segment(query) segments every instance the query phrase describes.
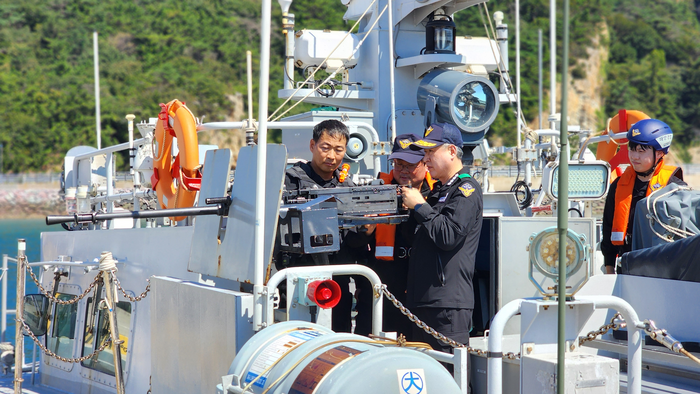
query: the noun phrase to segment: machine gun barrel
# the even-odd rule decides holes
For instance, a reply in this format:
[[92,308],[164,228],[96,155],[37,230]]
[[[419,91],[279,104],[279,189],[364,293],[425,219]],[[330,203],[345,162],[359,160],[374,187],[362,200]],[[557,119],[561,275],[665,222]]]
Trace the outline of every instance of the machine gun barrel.
[[96,223],[100,221],[110,220],[122,218],[141,219],[170,217],[181,216],[189,216],[212,215],[227,216],[230,203],[230,197],[223,197],[219,198],[208,198],[204,201],[208,204],[218,204],[215,206],[209,206],[185,208],[178,208],[157,210],[139,211],[132,211],[109,213],[76,213],[72,215],[52,215],[46,216],[46,224],[50,225],[64,223]]

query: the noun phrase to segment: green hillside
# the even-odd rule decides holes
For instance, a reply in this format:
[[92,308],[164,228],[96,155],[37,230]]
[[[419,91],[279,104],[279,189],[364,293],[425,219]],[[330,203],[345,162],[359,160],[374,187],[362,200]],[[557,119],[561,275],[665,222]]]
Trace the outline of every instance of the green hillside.
[[[246,91],[245,50],[252,50],[257,88],[260,1],[242,0],[197,1],[149,0],[128,1],[98,0],[0,0],[0,123],[0,142],[4,147],[3,172],[58,170],[66,151],[77,144],[95,145],[95,123],[92,31],[99,31],[102,134],[104,146],[127,140],[125,113],[134,113],[138,119],[153,117],[159,111],[158,103],[176,98],[186,101],[197,116],[206,115],[206,121],[224,120],[234,107],[227,95]],[[572,69],[576,64],[575,56],[584,56],[586,47],[600,22],[606,22],[610,31],[610,58],[606,70],[605,113],[601,114],[601,123],[622,108],[640,109],[669,122],[681,143],[691,143],[700,126],[700,28],[693,0],[641,0],[634,2],[615,0],[572,0]],[[522,24],[523,108],[529,120],[537,116],[537,28],[548,34],[548,0],[523,0]],[[344,7],[336,0],[297,0],[291,5],[299,28],[347,29],[350,25],[342,21]],[[274,92],[281,87],[281,65],[283,50],[279,8],[274,1],[271,82],[271,109],[280,104]],[[483,25],[476,8],[456,14],[460,34],[484,35]],[[503,137],[506,144],[515,142],[513,113],[507,107],[488,135]],[[490,13],[502,9],[514,35],[513,1],[494,0],[488,3]]]

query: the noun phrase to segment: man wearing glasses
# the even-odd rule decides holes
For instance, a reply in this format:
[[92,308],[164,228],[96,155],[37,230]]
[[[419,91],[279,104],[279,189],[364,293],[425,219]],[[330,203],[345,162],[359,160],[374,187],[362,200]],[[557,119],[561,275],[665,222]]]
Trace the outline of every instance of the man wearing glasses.
[[[370,242],[367,265],[377,273],[390,292],[400,301],[405,304],[408,273],[408,260],[410,256],[413,238],[417,223],[411,214],[406,222],[397,225],[381,224],[375,226],[368,226],[368,234],[374,235]],[[413,134],[403,134],[396,137],[389,159],[393,162],[393,170],[389,173],[379,173],[378,177],[388,184],[415,187],[426,198],[435,182],[431,177],[426,166],[422,161],[424,155],[422,150],[411,149],[410,145],[420,138]],[[357,310],[358,310],[356,333],[366,335],[371,331],[372,288],[367,280],[360,279],[358,285],[359,293]],[[407,336],[411,333],[412,323],[385,298],[383,325],[384,331],[401,333]]]

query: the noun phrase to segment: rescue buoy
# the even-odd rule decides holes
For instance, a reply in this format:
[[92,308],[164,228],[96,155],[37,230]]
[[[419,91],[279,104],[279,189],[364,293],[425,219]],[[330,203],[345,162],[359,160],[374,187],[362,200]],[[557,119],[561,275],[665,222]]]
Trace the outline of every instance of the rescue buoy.
[[[627,140],[625,139],[621,141],[612,141],[598,143],[596,154],[596,159],[605,161],[609,163],[611,167],[611,173],[610,182],[613,182],[623,171],[618,167],[622,164],[629,164]],[[650,117],[641,111],[633,110],[626,110],[622,109],[609,121],[607,129],[603,131],[602,135],[608,134],[608,132],[617,133],[629,131],[630,127],[637,122],[644,119],[649,119]]]
[[[200,188],[201,178],[199,159],[199,152],[195,117],[185,104],[176,99],[166,104],[160,104],[161,109],[156,126],[153,145],[154,167],[154,172],[151,178],[152,187],[156,192],[161,209],[193,207],[197,192]],[[177,138],[179,154],[174,158],[171,156],[173,137]],[[184,220],[187,216],[178,216],[169,218],[176,221]]]

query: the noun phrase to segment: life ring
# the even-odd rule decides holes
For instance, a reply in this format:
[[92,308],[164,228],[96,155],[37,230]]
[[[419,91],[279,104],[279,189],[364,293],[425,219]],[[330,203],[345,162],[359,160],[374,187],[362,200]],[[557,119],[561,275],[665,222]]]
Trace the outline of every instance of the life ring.
[[[598,143],[596,154],[596,159],[605,161],[609,163],[611,167],[611,173],[610,182],[614,181],[622,172],[619,166],[622,164],[629,164],[627,141],[626,139],[619,142],[612,140]],[[613,118],[609,120],[607,129],[601,134],[605,135],[610,132],[614,133],[627,132],[633,124],[641,120],[650,118],[647,114],[636,110],[626,110],[622,109]]]
[[[199,161],[199,152],[195,117],[183,102],[176,99],[166,104],[160,104],[161,108],[155,130],[153,145],[153,162],[154,172],[151,178],[152,187],[156,192],[161,209],[193,207],[196,195],[201,186],[201,177]],[[173,137],[177,138],[179,153],[174,159],[171,154],[172,150]],[[187,216],[174,216],[169,218],[176,221],[184,220]]]

